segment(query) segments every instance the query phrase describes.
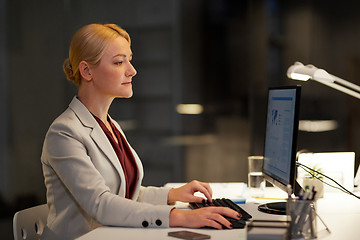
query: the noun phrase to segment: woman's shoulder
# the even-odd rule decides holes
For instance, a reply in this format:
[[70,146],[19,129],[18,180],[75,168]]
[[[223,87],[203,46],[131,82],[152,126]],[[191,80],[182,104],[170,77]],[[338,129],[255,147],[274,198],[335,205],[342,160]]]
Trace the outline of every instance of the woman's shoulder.
[[56,132],[58,133],[65,132],[76,132],[75,129],[78,129],[80,125],[80,123],[75,114],[70,108],[67,108],[64,112],[57,117],[51,124],[48,130],[48,134]]
[[74,132],[72,131],[78,132],[83,127],[92,127],[93,123],[92,117],[90,113],[80,107],[79,106],[78,100],[74,98],[72,102],[69,104],[68,108],[57,117],[52,123],[49,128],[49,132],[54,132],[52,131],[61,132],[68,132],[66,131]]
[[76,115],[72,110],[68,107],[65,111],[60,114],[53,122],[51,125],[51,126],[59,124],[72,125],[77,123],[75,122],[78,122]]
[[95,124],[95,120],[93,118],[91,114],[83,104],[75,97],[74,97],[67,109],[54,120],[50,127],[60,125],[72,127],[76,127],[76,128],[82,125],[84,126],[91,127]]

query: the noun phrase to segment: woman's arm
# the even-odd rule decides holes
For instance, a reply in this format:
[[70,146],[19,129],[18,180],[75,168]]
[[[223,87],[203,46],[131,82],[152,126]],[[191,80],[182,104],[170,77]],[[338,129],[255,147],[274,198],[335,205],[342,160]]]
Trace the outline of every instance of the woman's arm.
[[174,188],[169,191],[168,198],[168,204],[172,204],[176,201],[189,202],[200,202],[204,199],[201,197],[194,196],[194,192],[199,192],[203,193],[208,200],[211,201],[212,197],[212,190],[209,184],[207,183],[201,182],[195,180],[189,183],[188,183],[183,186],[178,188]]
[[[223,207],[207,207],[194,210],[181,210],[175,208],[171,210],[170,214],[169,225],[172,227],[187,227],[191,228],[212,227],[218,229],[222,229],[224,225],[224,227],[228,228],[232,228],[231,223],[223,217],[226,216],[236,219],[240,219],[239,213],[229,208]],[[196,192],[200,192],[204,194],[208,201],[212,201],[212,190],[209,184],[207,183],[197,181],[193,181],[183,186],[178,188],[174,188],[169,191],[168,198],[168,203],[170,204],[176,201],[189,202],[200,202],[204,199],[193,195]]]

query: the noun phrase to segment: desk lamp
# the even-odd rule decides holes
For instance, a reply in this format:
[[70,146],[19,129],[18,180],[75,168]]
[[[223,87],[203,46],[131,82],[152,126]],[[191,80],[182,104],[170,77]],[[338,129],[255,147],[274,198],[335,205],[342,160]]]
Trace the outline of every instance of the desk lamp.
[[[323,69],[320,69],[312,65],[304,65],[300,62],[296,62],[288,68],[287,74],[288,78],[296,80],[306,81],[311,79],[338,90],[342,92],[357,98],[360,99],[360,86],[352,83],[330,74]],[[359,166],[355,179],[355,185],[360,185],[360,168]]]
[[342,92],[357,98],[360,99],[360,86],[357,85],[342,79],[330,74],[324,70],[316,67],[312,65],[304,65],[300,62],[296,62],[288,68],[287,74],[288,78],[296,80],[306,81],[311,79],[338,90]]

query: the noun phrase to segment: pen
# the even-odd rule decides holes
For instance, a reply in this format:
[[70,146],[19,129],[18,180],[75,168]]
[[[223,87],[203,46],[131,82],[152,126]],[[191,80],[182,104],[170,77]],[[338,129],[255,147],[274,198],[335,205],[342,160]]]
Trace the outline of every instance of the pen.
[[313,186],[312,189],[312,199],[310,200],[315,200],[315,196],[317,192],[315,189],[315,186]]
[[315,200],[315,198],[317,191],[313,191],[312,199],[310,200]]
[[313,200],[313,192],[311,191],[310,190],[307,200]]
[[305,190],[306,188],[304,195],[303,196],[303,200],[308,200],[309,195],[310,193],[309,188],[307,185],[306,187]]
[[304,198],[304,196],[305,192],[303,188],[301,188],[299,195],[299,200],[303,200]]
[[314,218],[313,220],[313,211],[315,211],[315,210],[312,206],[311,204],[310,206],[311,208],[309,210],[309,218],[308,220],[310,224],[309,228],[310,226],[310,230],[311,236],[313,238],[315,238],[315,236],[316,236],[314,227],[313,222]]
[[292,198],[291,197],[292,192],[292,188],[290,184],[288,184],[287,187],[288,199]]

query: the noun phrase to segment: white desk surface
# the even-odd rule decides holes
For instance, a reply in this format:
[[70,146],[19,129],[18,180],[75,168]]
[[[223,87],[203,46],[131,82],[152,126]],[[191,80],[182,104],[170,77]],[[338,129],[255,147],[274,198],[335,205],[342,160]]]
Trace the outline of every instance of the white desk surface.
[[[354,197],[338,191],[334,192],[325,193],[323,198],[317,202],[318,214],[324,221],[331,231],[331,235],[326,231],[324,226],[318,218],[317,222],[318,228],[318,239],[333,240],[345,239],[348,240],[355,240],[359,239],[360,229],[360,200]],[[170,231],[185,230],[211,235],[211,239],[217,239],[221,240],[226,239],[246,239],[246,229],[221,230],[205,229],[166,228],[161,229],[141,228],[113,227],[102,226],[82,236],[77,240],[114,239],[130,239],[134,240],[155,239],[178,239],[166,236]],[[260,220],[269,219],[285,220],[287,216],[281,216],[263,213],[257,210],[257,204],[277,200],[271,200],[247,198],[246,204],[239,205],[252,215],[254,219]],[[222,197],[233,198],[244,194],[244,190],[239,183],[232,183],[228,184],[211,184],[214,191],[214,198],[218,197],[219,193],[224,194],[221,189],[233,189],[230,195],[222,195]],[[265,197],[272,198],[272,197],[281,198],[286,197],[286,194],[280,190],[275,188],[266,188]],[[179,203],[175,207],[183,208],[187,208],[187,204]],[[169,186],[177,186],[177,184],[173,184]]]

